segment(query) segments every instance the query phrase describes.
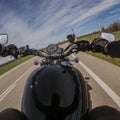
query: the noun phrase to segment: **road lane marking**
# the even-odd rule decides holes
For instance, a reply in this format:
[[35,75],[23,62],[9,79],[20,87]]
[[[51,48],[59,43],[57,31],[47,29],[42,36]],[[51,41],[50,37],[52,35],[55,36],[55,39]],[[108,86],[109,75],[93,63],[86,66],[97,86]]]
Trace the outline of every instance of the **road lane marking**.
[[4,91],[0,96],[0,103],[5,97],[5,95],[6,97],[8,93],[12,91],[12,90],[16,85],[17,84],[12,84],[9,88]]
[[22,75],[15,81],[14,82],[14,83],[7,88],[0,96],[0,103],[8,94],[9,93],[10,93],[17,84],[17,82],[29,72],[35,67],[37,66],[33,66],[31,67]]
[[[91,76],[92,76],[97,83],[102,87],[100,88],[104,88],[103,89],[113,100],[120,108],[120,97],[109,87],[106,83],[102,81],[102,79],[95,74],[91,69],[86,66],[83,62],[79,61],[79,63],[90,75]],[[73,58],[76,58],[76,56],[72,55]]]
[[19,65],[12,69],[0,76],[0,80],[1,79],[5,76],[11,72],[12,72],[17,69],[31,61],[32,61],[36,58],[35,57]]

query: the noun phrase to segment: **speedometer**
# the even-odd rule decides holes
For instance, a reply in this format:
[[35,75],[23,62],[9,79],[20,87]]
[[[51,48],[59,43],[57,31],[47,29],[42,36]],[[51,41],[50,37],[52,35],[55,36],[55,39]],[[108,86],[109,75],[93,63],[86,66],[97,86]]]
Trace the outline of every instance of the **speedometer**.
[[50,44],[46,49],[46,51],[50,54],[52,54],[56,52],[58,48],[59,47],[55,44]]

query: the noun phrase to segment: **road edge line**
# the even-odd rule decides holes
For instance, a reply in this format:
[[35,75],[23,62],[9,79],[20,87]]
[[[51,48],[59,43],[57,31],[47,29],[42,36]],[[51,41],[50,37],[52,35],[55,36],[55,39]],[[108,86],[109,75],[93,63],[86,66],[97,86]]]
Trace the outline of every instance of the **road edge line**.
[[[100,77],[99,77],[89,68],[81,61],[79,61],[79,63],[84,69],[84,70],[88,72],[91,77],[93,77],[93,78],[105,92],[109,95],[116,104],[120,107],[120,97],[108,86],[105,82],[104,83]],[[71,56],[74,58],[76,58],[76,56],[74,55]]]

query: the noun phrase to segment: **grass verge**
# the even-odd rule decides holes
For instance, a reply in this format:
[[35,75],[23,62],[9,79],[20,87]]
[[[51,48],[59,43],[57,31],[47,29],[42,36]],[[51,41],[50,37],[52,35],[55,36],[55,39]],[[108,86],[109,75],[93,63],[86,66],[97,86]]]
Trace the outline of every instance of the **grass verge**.
[[[94,33],[94,34],[83,36],[78,37],[78,40],[89,40],[87,41],[91,42],[96,38],[100,37],[100,33]],[[118,40],[120,40],[120,31],[115,31],[117,32],[112,32],[113,35],[115,35],[115,39]]]
[[1,75],[13,68],[26,61],[34,57],[35,56],[31,55],[29,56],[23,57],[17,60],[12,62],[0,67],[0,75]]
[[116,65],[120,67],[120,58],[112,58],[109,56],[104,55],[101,53],[99,53],[87,52],[89,54],[99,58],[107,61]]

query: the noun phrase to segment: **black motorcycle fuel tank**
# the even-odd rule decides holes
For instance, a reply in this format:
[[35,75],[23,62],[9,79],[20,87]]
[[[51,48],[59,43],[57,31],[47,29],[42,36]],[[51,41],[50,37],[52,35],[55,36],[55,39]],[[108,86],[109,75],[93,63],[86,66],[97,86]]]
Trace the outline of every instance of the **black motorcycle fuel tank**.
[[[57,117],[55,116],[58,116],[57,120],[62,119],[68,119],[72,120],[73,119],[80,120],[81,116],[83,116],[87,110],[87,102],[84,98],[83,91],[85,95],[85,89],[86,89],[82,82],[83,82],[83,78],[79,73],[77,70],[72,67],[66,67],[58,65],[50,65],[40,68],[37,69],[33,72],[32,72],[27,81],[26,84],[22,101],[22,112],[24,113],[28,120],[40,120],[47,119],[51,120],[52,119]],[[79,85],[79,95],[77,95],[78,101],[77,106],[74,111],[70,112],[67,115],[65,112],[64,108],[70,108],[69,106],[73,105],[73,100],[74,102],[76,83],[78,87]],[[54,109],[54,105],[53,104],[57,105],[59,112],[52,110]],[[54,113],[55,114],[51,113],[54,111]],[[63,111],[60,112],[60,109],[61,110]],[[63,116],[65,117],[60,117]]]

